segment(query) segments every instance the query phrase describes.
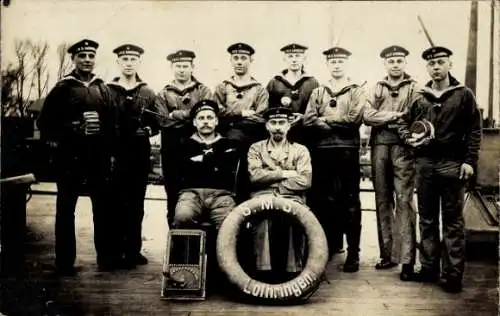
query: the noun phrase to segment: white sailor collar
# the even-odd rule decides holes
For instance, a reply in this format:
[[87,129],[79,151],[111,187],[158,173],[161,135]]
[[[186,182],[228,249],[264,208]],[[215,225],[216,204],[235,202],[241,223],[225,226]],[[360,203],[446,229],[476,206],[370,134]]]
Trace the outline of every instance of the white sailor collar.
[[136,83],[133,87],[129,88],[122,85],[119,80],[120,78],[121,77],[116,77],[112,79],[112,81],[107,84],[110,85],[120,87],[127,91],[131,91],[141,86],[146,85],[147,85],[137,74],[136,76]]
[[76,82],[86,87],[88,87],[94,82],[99,81],[104,82],[104,81],[93,73],[91,73],[91,78],[89,81],[85,81],[81,80],[76,72],[77,71],[72,71],[71,73],[61,78],[59,82],[67,81],[71,81]]
[[192,134],[190,138],[198,142],[203,144],[210,145],[218,141],[223,138],[219,133],[216,133],[215,137],[211,141],[207,141],[203,139],[196,133],[196,132]]

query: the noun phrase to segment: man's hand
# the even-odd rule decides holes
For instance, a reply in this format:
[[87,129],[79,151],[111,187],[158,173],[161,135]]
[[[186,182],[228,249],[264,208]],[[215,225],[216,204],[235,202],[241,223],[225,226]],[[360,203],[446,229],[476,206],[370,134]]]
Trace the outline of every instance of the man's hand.
[[392,114],[391,119],[390,121],[393,122],[399,120],[404,114],[404,112],[392,112],[394,113],[390,113]]
[[253,115],[257,112],[253,110],[242,110],[242,117],[248,117]]
[[466,163],[463,163],[460,168],[460,179],[467,180],[471,178],[474,173],[473,167],[470,165]]
[[282,171],[283,173],[283,177],[287,179],[290,178],[297,177],[298,175],[297,171],[293,170],[286,170]]
[[435,138],[435,131],[433,126],[431,124],[430,130],[427,135],[427,133],[426,132],[418,133],[412,133],[410,138],[407,141],[408,144],[413,147],[418,147],[423,145],[427,145],[430,141],[431,140]]
[[425,133],[418,133],[420,134],[413,133],[409,139],[407,140],[407,144],[415,148],[423,145],[427,145],[430,141],[431,138],[425,136]]
[[293,113],[293,117],[290,121],[290,123],[292,126],[296,124],[303,118],[303,114],[299,113]]

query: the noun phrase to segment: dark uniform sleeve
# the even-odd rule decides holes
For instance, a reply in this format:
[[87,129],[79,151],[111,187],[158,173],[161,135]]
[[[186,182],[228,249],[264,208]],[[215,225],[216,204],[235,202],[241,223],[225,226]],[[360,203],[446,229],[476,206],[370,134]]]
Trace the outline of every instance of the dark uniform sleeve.
[[479,110],[474,96],[472,92],[468,88],[464,100],[465,103],[464,108],[467,111],[466,116],[468,119],[465,135],[466,151],[465,160],[464,162],[474,167],[474,169],[477,165],[478,157],[482,135],[482,126],[481,115]]
[[275,81],[273,77],[269,82],[266,87],[266,89],[269,95],[269,107],[272,107],[280,104],[279,101],[279,97],[277,97],[277,93],[275,91],[274,83]]
[[406,143],[409,138],[411,137],[411,133],[409,129],[409,127],[415,120],[416,119],[419,107],[419,100],[417,97],[412,103],[409,107],[407,111],[403,115],[397,122],[399,126],[397,130],[399,135],[402,140]]
[[[150,127],[151,129],[151,135],[149,136],[154,136],[158,134],[160,129],[160,121],[158,115],[157,115],[150,113],[143,113],[144,117],[145,125]],[[159,108],[159,104],[157,100],[158,97],[154,93],[152,90],[148,89],[148,96],[147,103],[146,107],[149,111],[161,114],[163,109]]]
[[101,94],[105,105],[103,111],[104,115],[103,119],[104,131],[109,138],[110,142],[114,143],[117,135],[118,119],[118,111],[119,111],[117,99],[113,97],[112,89],[103,82],[98,83]]
[[36,124],[40,132],[41,139],[45,141],[57,141],[62,132],[62,128],[63,122],[59,119],[61,115],[60,107],[64,105],[65,101],[65,93],[64,86],[59,84],[55,84],[57,85],[50,91],[48,95],[45,99],[42,107],[36,122]]

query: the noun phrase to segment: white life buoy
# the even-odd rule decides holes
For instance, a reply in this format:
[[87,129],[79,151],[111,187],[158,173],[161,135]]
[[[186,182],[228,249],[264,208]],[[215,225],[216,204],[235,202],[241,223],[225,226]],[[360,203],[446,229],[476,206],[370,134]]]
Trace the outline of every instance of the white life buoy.
[[[299,301],[308,297],[318,288],[327,264],[328,254],[328,248],[325,234],[319,222],[310,210],[304,205],[292,200],[270,195],[253,198],[239,205],[228,214],[221,226],[217,238],[217,257],[221,269],[226,275],[231,283],[241,290],[247,296],[266,301],[269,303]],[[303,227],[308,241],[308,256],[306,264],[300,275],[293,279],[279,284],[267,284],[251,278],[242,268],[237,258],[236,243],[241,224],[250,216],[272,210],[280,210],[296,218]]]

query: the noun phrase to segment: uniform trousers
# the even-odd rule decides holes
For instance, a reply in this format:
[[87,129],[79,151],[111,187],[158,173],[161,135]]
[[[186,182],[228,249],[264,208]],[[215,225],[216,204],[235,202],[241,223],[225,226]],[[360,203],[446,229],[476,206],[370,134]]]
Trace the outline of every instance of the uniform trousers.
[[56,162],[58,169],[57,180],[56,217],[55,225],[56,253],[56,266],[60,269],[72,268],[75,262],[76,256],[75,213],[78,197],[85,194],[91,198],[94,228],[94,243],[97,256],[97,264],[102,265],[113,263],[118,257],[116,245],[119,236],[112,231],[117,213],[116,207],[112,204],[111,173],[111,157],[106,153],[105,144],[85,142],[81,144],[62,145],[57,149]]
[[314,149],[312,157],[313,173],[311,193],[313,209],[324,230],[326,235],[331,257],[334,251],[342,247],[343,234],[345,233],[348,246],[348,254],[358,256],[360,244],[361,226],[361,209],[359,193],[360,172],[359,161],[359,147],[321,147]]
[[415,184],[415,173],[413,155],[409,147],[393,143],[392,145],[375,145],[372,149],[372,162],[373,184],[375,192],[378,235],[380,254],[380,259],[402,264],[414,264],[416,253],[416,212],[413,200]]
[[[462,278],[464,270],[465,254],[465,232],[463,210],[465,187],[465,181],[459,179],[461,162],[437,158],[419,157],[416,161],[420,233],[421,237],[420,258],[422,268],[437,274],[441,271],[445,278],[450,277]],[[440,214],[442,223],[442,243],[440,239],[440,233],[439,228]]]
[[175,209],[174,224],[173,226],[177,228],[190,227],[195,227],[197,223],[203,220],[203,214],[208,219],[215,224],[216,228],[218,229],[229,212],[234,208],[236,204],[232,193],[228,191],[219,189],[200,188],[182,189]]
[[145,136],[133,136],[120,139],[119,143],[118,154],[116,158],[116,166],[115,188],[117,191],[117,201],[120,208],[120,218],[121,222],[120,227],[122,234],[121,245],[117,246],[121,248],[124,255],[132,258],[140,254],[142,243],[142,223],[144,215],[144,204],[150,168],[150,155],[151,151],[149,137]]

